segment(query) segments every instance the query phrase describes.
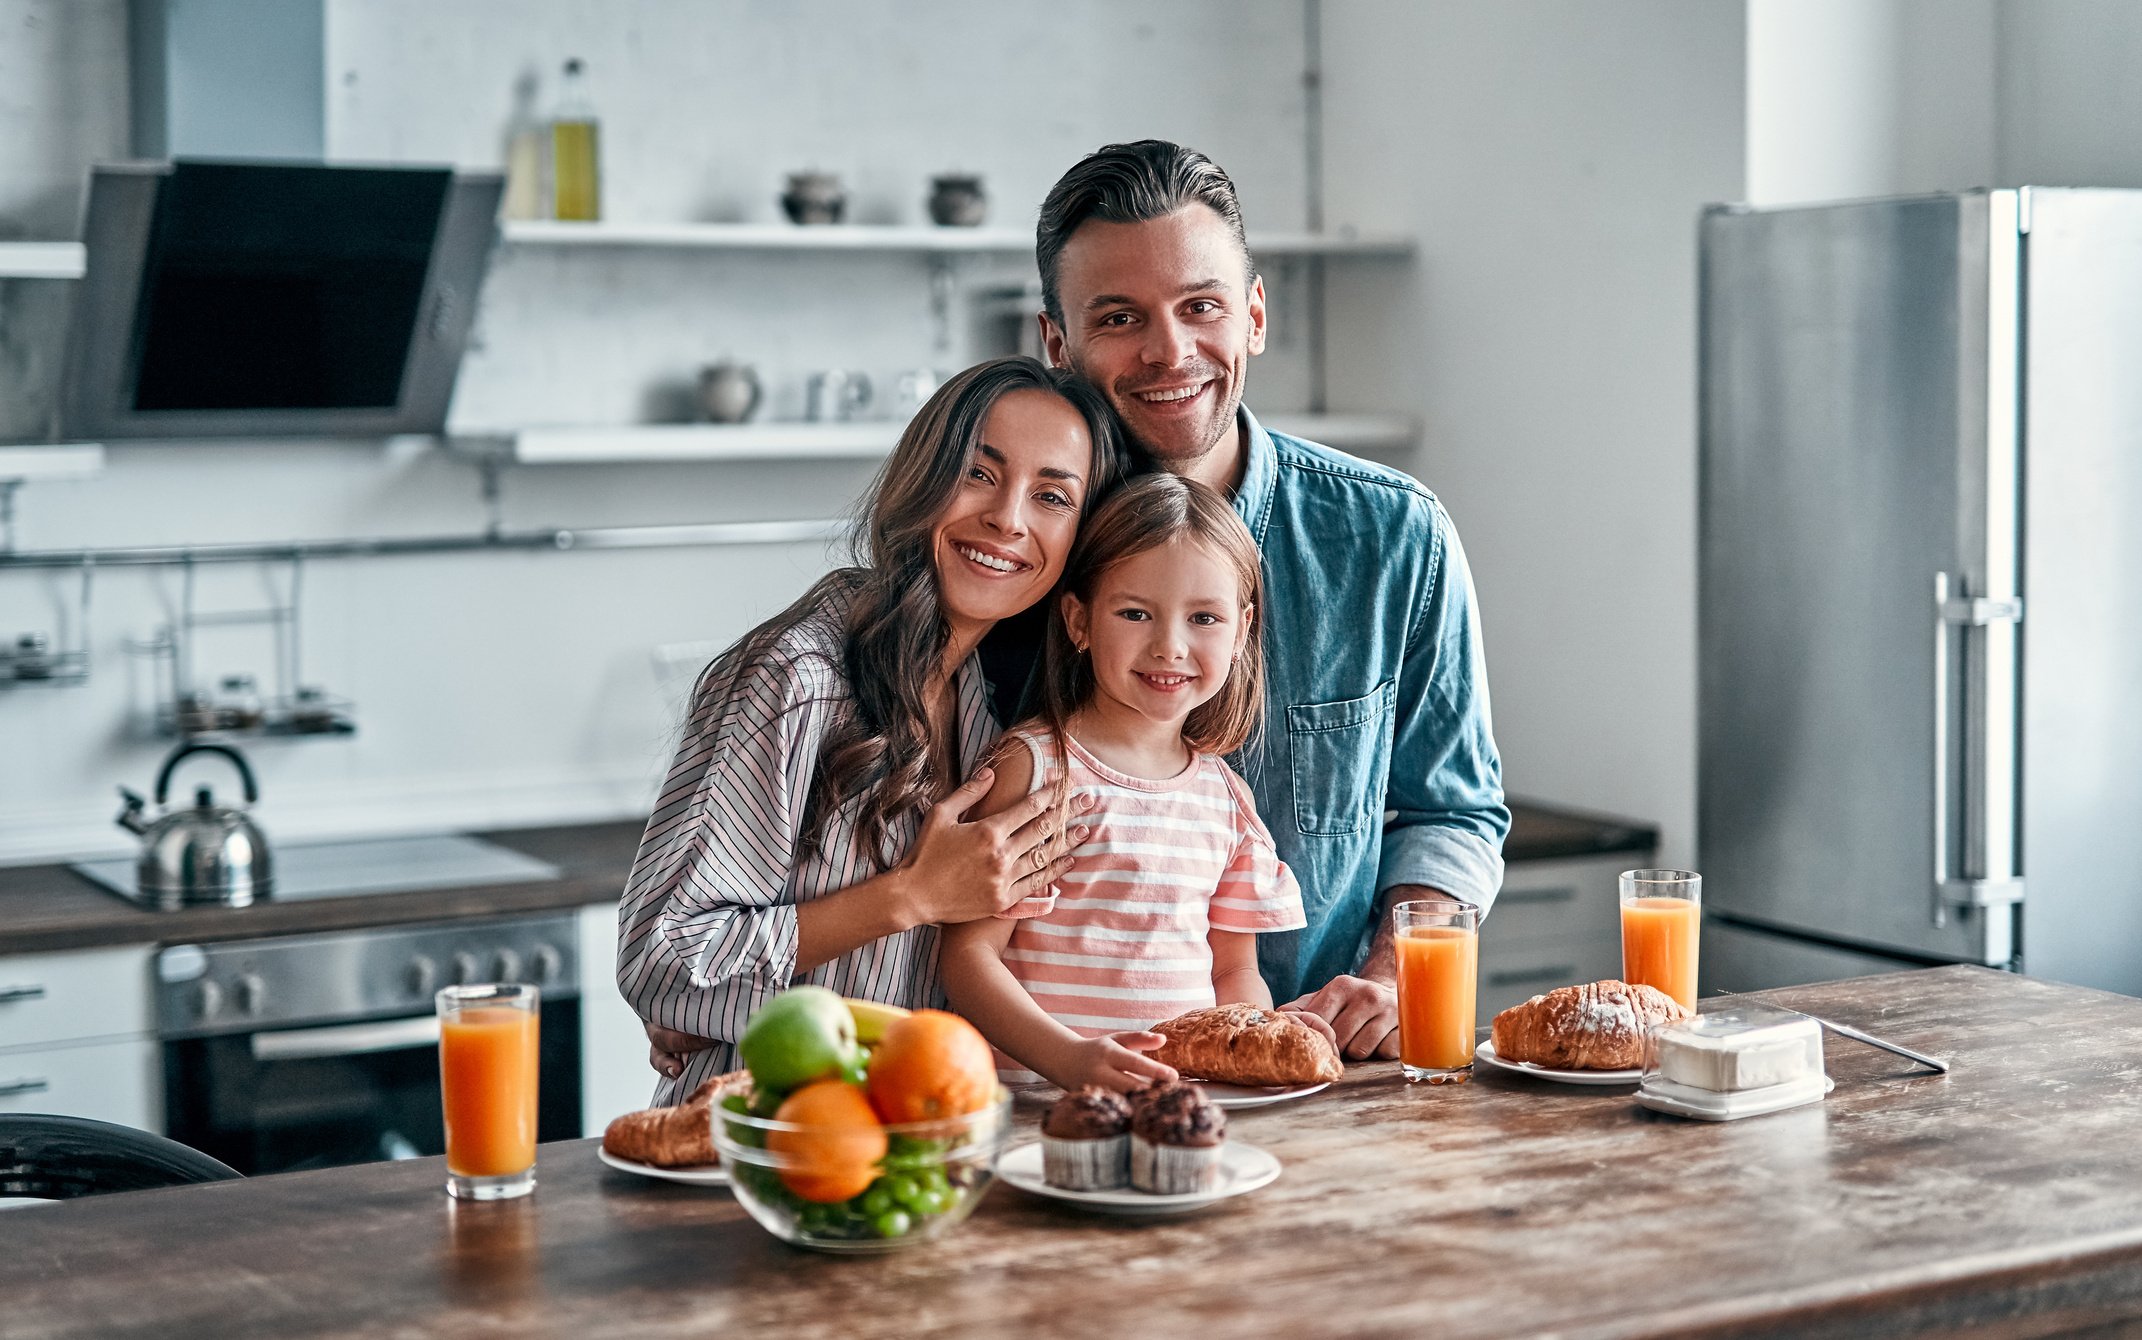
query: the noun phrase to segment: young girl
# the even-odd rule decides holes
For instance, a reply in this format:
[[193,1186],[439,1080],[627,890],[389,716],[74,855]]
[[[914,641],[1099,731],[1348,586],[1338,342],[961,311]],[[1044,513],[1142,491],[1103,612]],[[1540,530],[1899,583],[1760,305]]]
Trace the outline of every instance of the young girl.
[[1148,1028],[1185,1011],[1224,1003],[1273,1004],[1256,966],[1255,933],[1305,925],[1299,890],[1255,812],[1248,787],[1219,757],[1242,747],[1261,724],[1262,662],[1254,621],[1261,594],[1260,562],[1253,538],[1225,500],[1203,485],[1161,472],[1128,484],[1092,516],[1073,549],[1044,651],[1041,719],[1008,734],[995,755],[996,779],[979,812],[1009,807],[1046,788],[1065,813],[1090,796],[1075,872],[1002,914],[946,928],[941,971],[949,1000],[997,1045],[1005,1082],[1050,1081],[1070,1091],[1089,1083],[1120,1091],[1175,1077],[1171,1069],[1145,1054],[1164,1042]]

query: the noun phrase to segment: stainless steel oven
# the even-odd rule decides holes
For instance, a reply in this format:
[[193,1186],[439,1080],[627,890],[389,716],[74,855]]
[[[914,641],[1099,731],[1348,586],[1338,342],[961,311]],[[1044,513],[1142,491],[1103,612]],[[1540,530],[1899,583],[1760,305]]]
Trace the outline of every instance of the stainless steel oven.
[[538,1139],[559,1140],[580,1135],[580,998],[574,915],[563,913],[166,947],[157,956],[157,1017],[164,1062],[166,1134],[249,1174],[444,1153],[434,994],[442,984],[486,981],[528,981],[541,989]]

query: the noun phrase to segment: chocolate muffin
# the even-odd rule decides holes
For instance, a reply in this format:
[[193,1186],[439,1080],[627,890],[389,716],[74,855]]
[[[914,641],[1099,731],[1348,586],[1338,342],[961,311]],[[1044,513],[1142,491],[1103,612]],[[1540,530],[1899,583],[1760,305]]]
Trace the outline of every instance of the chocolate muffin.
[[1131,1124],[1131,1183],[1136,1189],[1159,1194],[1181,1194],[1213,1189],[1220,1181],[1226,1121],[1224,1112],[1195,1084],[1178,1081],[1148,1087],[1134,1097]]
[[1051,1185],[1073,1190],[1104,1190],[1123,1186],[1128,1176],[1130,1105],[1122,1096],[1107,1090],[1090,1086],[1062,1097],[1050,1110],[1043,1123],[1044,1180]]

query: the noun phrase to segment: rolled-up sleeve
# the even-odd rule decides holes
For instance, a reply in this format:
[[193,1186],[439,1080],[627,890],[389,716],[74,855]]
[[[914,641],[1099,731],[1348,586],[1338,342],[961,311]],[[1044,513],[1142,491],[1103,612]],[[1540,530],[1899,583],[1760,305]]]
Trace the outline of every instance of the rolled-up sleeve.
[[1486,672],[1473,583],[1456,530],[1439,504],[1427,500],[1434,528],[1432,574],[1412,629],[1398,679],[1387,823],[1378,875],[1378,893],[1397,885],[1428,885],[1487,910],[1499,890],[1503,873],[1502,844],[1511,823],[1503,792],[1499,757],[1493,737]]
[[685,1032],[734,1042],[756,1007],[789,984],[795,968],[799,921],[790,888],[805,801],[828,705],[814,689],[809,665],[768,659],[733,676],[702,674],[677,752],[651,815],[621,903],[617,978],[622,995],[645,1020]]

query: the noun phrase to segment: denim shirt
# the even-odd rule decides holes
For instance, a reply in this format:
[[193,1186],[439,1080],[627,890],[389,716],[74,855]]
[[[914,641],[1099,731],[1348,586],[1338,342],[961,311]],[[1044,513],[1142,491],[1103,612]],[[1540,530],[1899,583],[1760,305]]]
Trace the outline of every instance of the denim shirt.
[[1362,966],[1372,939],[1380,893],[1395,884],[1427,885],[1488,910],[1502,882],[1501,844],[1508,828],[1472,581],[1454,526],[1434,496],[1406,474],[1264,428],[1244,408],[1247,464],[1233,503],[1262,550],[1265,602],[1261,612],[1267,712],[1262,738],[1233,761],[1250,783],[1260,813],[1302,889],[1308,928],[1258,936],[1260,969],[1277,1002],[1284,1004]]

